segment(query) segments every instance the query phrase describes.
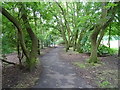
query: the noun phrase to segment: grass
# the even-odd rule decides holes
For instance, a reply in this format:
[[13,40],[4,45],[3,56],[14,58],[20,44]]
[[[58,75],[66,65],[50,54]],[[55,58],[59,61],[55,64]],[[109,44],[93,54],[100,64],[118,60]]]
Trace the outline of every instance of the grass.
[[96,63],[89,63],[89,58],[87,59],[85,59],[87,63],[87,65],[94,67],[92,66],[97,67],[99,67],[103,65],[105,65],[105,63],[104,63],[100,61],[99,61]]
[[106,80],[105,80],[101,82],[95,82],[97,83],[99,87],[103,88],[107,88],[107,87],[111,88],[112,87],[110,82]]
[[[116,87],[117,81],[117,70],[104,70],[99,72],[102,74],[97,73],[96,75],[97,75],[96,79],[97,77],[98,81],[96,81],[96,84],[101,88],[112,88]],[[110,79],[110,78],[115,80],[116,79],[116,81],[114,81],[114,84],[111,83],[113,83]],[[115,77],[115,75],[116,75],[116,76]],[[115,83],[116,83],[116,84],[115,85]]]
[[86,65],[79,62],[73,62],[73,65],[78,66],[80,68],[86,68]]

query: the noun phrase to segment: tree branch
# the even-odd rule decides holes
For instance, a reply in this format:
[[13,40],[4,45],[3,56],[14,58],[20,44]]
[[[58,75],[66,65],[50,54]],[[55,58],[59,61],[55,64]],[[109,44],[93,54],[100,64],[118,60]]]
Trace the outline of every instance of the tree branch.
[[9,64],[18,65],[16,63],[12,62],[10,62],[4,59],[0,59],[1,61]]

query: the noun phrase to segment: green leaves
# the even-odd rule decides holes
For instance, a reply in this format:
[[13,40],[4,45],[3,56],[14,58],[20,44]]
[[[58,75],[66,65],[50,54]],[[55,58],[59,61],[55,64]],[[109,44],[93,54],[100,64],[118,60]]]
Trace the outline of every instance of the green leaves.
[[[60,38],[62,37],[63,39],[63,32],[61,35],[61,31],[63,31],[66,38],[66,39],[70,38],[71,42],[71,46],[74,42],[74,39],[77,31],[78,35],[76,42],[78,42],[78,39],[80,35],[80,33],[83,29],[85,31],[81,41],[79,42],[84,45],[82,46],[83,52],[90,52],[91,47],[90,46],[90,42],[88,37],[90,36],[91,31],[89,31],[90,28],[99,23],[100,24],[106,22],[104,21],[108,21],[105,19],[101,19],[100,21],[101,12],[102,6],[101,8],[101,3],[91,2],[86,3],[78,2],[67,3],[65,2],[59,2],[60,6],[62,7],[65,14],[65,18],[63,14],[63,13],[59,7],[55,2],[22,2],[26,7],[29,21],[34,32],[38,38],[42,41],[50,40],[55,41]],[[4,39],[7,39],[9,42],[10,43],[14,44],[16,37],[13,41],[13,39],[15,35],[15,30],[14,32],[15,27],[13,27],[11,23],[9,23],[3,16],[3,29]],[[5,8],[18,19],[19,19],[19,22],[23,22],[21,19],[21,13],[15,11],[15,9],[20,9],[19,2],[5,2],[1,5]],[[111,24],[111,35],[117,36],[118,35],[120,30],[117,29],[120,28],[117,19],[112,23]],[[29,47],[30,43],[30,38],[25,30],[24,25],[22,25],[23,32],[26,38],[25,39],[25,40],[28,44]],[[109,8],[117,6],[117,4],[110,2],[104,7],[108,9],[110,9]],[[107,31],[105,35],[108,35],[109,33],[109,28],[107,28]],[[117,18],[119,16],[117,12],[116,14]],[[67,32],[68,26],[70,30],[68,31]],[[33,12],[35,12],[35,16],[34,17]],[[51,35],[51,38],[48,37]],[[119,37],[115,38],[118,39],[119,39]],[[69,33],[69,38],[68,36]],[[66,22],[65,20],[66,18]],[[36,23],[35,21],[36,19]],[[67,21],[67,25],[66,23]],[[11,36],[11,40],[10,38]],[[9,44],[8,45],[9,47]]]
[[106,7],[105,5],[105,8],[109,8],[112,7],[112,8],[116,6],[117,6],[117,4],[109,2],[107,5]]

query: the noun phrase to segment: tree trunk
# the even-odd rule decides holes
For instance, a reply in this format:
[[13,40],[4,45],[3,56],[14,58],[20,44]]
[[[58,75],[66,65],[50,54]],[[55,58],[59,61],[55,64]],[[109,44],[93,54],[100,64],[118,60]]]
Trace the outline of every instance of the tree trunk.
[[96,44],[98,33],[99,35],[99,29],[97,28],[96,27],[90,37],[91,41],[91,53],[89,61],[89,63],[97,63],[98,62],[97,53],[97,42]]
[[44,43],[41,39],[40,41],[40,47],[41,45],[40,49],[43,49],[44,47]]
[[20,66],[22,66],[22,61],[20,49],[19,37],[17,40],[17,49],[19,62]]
[[80,54],[82,52],[81,45],[82,47],[81,42],[81,41],[85,32],[87,31],[83,29],[84,30],[81,30],[78,40],[77,46],[77,50]]
[[91,39],[91,53],[89,63],[93,63],[91,62],[96,63],[98,62],[97,53],[97,48],[96,43],[94,39]]
[[118,49],[119,47],[118,52],[118,57],[120,57],[120,40],[118,40]]
[[69,49],[69,45],[67,39],[65,35],[65,33],[62,29],[61,32],[62,30],[62,35],[63,39],[65,42],[66,51],[67,53]]
[[108,45],[110,49],[110,45],[111,33],[111,26],[110,24],[109,33],[108,44]]
[[40,55],[40,41],[38,39],[38,55]]
[[[102,9],[101,18],[99,22],[98,20],[99,23],[95,26],[93,31],[91,35],[91,55],[89,60],[90,64],[92,62],[93,63],[97,63],[98,62],[97,53],[97,48],[98,48],[104,34],[104,31],[109,24],[110,23],[111,23],[114,18],[114,16],[115,12],[114,12],[116,8],[117,7],[113,8],[110,8],[110,10],[108,10],[105,8],[104,7],[106,6],[106,2],[103,2],[102,5]],[[112,11],[112,13],[111,17],[107,20],[106,21],[107,14],[110,12],[108,11]],[[101,35],[98,39],[97,41],[98,34],[100,33],[101,30],[102,34]],[[102,19],[103,21],[104,22],[101,21]]]
[[[91,35],[91,54],[89,62],[97,63],[98,59],[97,58],[97,49],[99,46],[102,39],[103,38],[106,27],[110,24],[108,23],[111,23],[113,19],[113,17],[111,18],[105,23],[104,24],[104,25],[99,26],[97,25],[94,29],[93,33]],[[100,33],[100,37],[99,37],[97,41],[97,38],[99,33]],[[102,32],[100,32],[100,31],[101,31]]]
[[75,38],[73,42],[73,51],[75,51],[77,47],[77,45],[78,33],[79,30],[77,28],[75,35],[75,37],[73,38]]
[[120,47],[119,45],[118,56],[119,58],[120,56]]
[[32,30],[28,20],[27,17],[27,13],[25,12],[27,12],[25,7],[22,3],[21,5],[21,9],[22,8],[21,12],[23,21],[26,29],[29,35],[32,42],[31,51],[29,56],[29,60],[27,60],[27,65],[30,70],[32,70],[35,66],[37,58],[38,46],[38,40],[36,36]]

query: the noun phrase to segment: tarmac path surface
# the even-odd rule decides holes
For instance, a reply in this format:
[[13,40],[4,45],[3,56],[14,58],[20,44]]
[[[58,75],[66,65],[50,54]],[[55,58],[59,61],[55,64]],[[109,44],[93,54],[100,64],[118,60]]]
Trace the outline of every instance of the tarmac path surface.
[[65,61],[59,59],[59,50],[63,48],[62,47],[58,47],[53,49],[42,57],[40,59],[43,66],[43,68],[40,78],[36,84],[33,88],[92,88],[92,86],[88,85],[84,79],[79,76],[75,73],[75,68],[74,68],[69,64],[67,62],[63,62]]

